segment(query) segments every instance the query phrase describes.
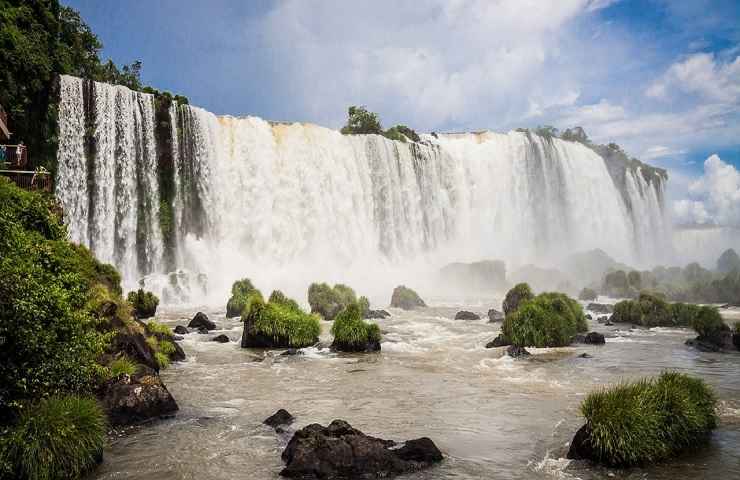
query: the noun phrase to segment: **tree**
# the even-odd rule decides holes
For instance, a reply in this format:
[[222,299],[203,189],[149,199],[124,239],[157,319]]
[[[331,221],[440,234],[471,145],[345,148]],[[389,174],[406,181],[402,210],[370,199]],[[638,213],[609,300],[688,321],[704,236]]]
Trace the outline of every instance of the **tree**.
[[740,270],[740,256],[734,251],[736,250],[730,248],[723,252],[717,261],[717,270],[721,273],[728,273],[734,270]]
[[373,112],[369,112],[364,106],[350,106],[348,110],[348,123],[341,129],[341,133],[346,134],[383,134],[383,130],[377,114]]

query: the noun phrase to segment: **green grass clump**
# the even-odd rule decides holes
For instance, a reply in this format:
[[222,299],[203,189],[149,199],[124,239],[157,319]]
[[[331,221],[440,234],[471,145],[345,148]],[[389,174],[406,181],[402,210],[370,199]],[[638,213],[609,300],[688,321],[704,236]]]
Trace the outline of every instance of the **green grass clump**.
[[296,301],[286,296],[279,290],[274,290],[269,297],[268,302],[288,306],[295,309],[300,309],[300,307]]
[[684,327],[689,327],[693,326],[695,319],[699,313],[701,308],[700,306],[694,304],[680,303],[672,303],[670,307],[674,325]]
[[360,309],[363,319],[367,313],[370,309],[370,303],[367,297],[363,296],[359,297],[359,298],[357,302],[360,307]]
[[170,363],[170,359],[168,355],[163,352],[159,351],[158,351],[154,353],[154,357],[156,361],[159,368],[161,369],[165,369],[169,367]]
[[666,459],[685,449],[705,440],[717,424],[717,417],[715,413],[716,399],[711,389],[702,381],[683,374],[665,372],[656,379],[645,379],[632,383],[619,385],[589,394],[581,406],[581,411],[586,419],[589,436],[587,441],[596,461],[611,466],[626,467],[650,463]]
[[700,306],[698,309],[693,321],[693,327],[701,339],[720,341],[719,338],[724,331],[728,331],[729,327],[724,322],[717,308],[708,306]]
[[380,342],[381,337],[380,330],[377,324],[365,322],[363,319],[362,305],[358,302],[348,305],[335,319],[331,331],[334,338],[334,348],[339,350],[352,351],[365,350],[368,346]]
[[594,290],[590,288],[584,287],[580,292],[578,296],[578,299],[584,301],[591,301],[595,300],[598,296],[597,292]]
[[530,287],[527,283],[519,283],[508,291],[502,305],[505,315],[508,315],[516,311],[519,306],[525,302],[534,298],[533,294]]
[[667,327],[678,326],[672,307],[660,296],[650,293],[642,292],[639,296],[638,300],[627,300],[619,302],[615,305],[613,314],[611,318],[612,322],[625,323],[630,323],[647,327]]
[[140,289],[128,293],[127,300],[133,307],[136,315],[138,319],[144,319],[153,317],[155,315],[157,307],[159,303],[159,298],[151,292]]
[[24,410],[16,425],[12,427],[8,436],[0,441],[0,463],[9,466],[12,473],[11,478],[20,478],[30,480],[78,479],[99,462],[106,439],[106,423],[105,414],[94,399],[76,396],[47,397]]
[[146,325],[146,329],[148,333],[154,335],[158,334],[165,337],[172,337],[173,333],[169,327],[163,324],[153,321],[149,321]]
[[110,378],[115,379],[125,374],[130,376],[136,372],[137,368],[137,364],[126,356],[121,356],[113,361],[108,367],[110,372]]
[[581,307],[576,301],[561,293],[550,292],[541,294],[519,305],[517,309],[505,317],[502,327],[502,332],[505,338],[515,345],[525,347],[529,346],[538,347],[557,347],[569,345],[576,334],[587,330],[587,323]]
[[158,350],[169,357],[171,354],[175,353],[176,349],[173,342],[169,340],[160,340],[158,343]]
[[231,291],[231,296],[227,303],[227,318],[231,318],[240,316],[247,304],[248,295],[258,290],[253,285],[250,279],[244,278],[233,283]]
[[418,307],[426,307],[425,303],[415,291],[403,285],[400,285],[393,290],[390,307],[400,308],[406,310],[412,310]]
[[159,343],[156,337],[152,336],[150,336],[146,338],[146,342],[152,351],[158,351],[159,347]]
[[343,310],[348,305],[357,301],[356,294],[352,288],[343,284],[337,284],[333,287],[325,283],[313,283],[309,286],[308,293],[308,301],[311,308],[311,313],[317,313],[322,316],[325,320],[333,320],[339,312]]
[[271,296],[272,301],[265,303],[259,291],[255,291],[250,294],[242,314],[242,320],[252,324],[255,334],[271,338],[276,345],[284,345],[295,348],[301,348],[317,343],[320,332],[320,325],[319,318],[315,315],[305,313],[295,301],[287,298],[279,292],[274,292]]

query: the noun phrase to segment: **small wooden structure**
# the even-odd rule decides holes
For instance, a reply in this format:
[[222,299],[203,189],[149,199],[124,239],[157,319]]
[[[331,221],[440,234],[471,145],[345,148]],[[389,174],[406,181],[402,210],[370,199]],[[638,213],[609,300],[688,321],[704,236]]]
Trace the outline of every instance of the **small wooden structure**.
[[28,190],[39,190],[51,193],[53,190],[53,185],[51,173],[44,171],[5,170],[0,170],[0,175],[9,179],[15,183],[19,187]]

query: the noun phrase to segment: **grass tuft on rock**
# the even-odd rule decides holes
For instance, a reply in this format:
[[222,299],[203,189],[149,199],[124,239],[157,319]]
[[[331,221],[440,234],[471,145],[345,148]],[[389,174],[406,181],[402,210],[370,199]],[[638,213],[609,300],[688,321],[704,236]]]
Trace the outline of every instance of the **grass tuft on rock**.
[[154,357],[160,369],[165,369],[169,367],[170,363],[170,359],[168,355],[161,351],[158,351],[154,353]]
[[253,285],[250,279],[244,278],[233,283],[231,291],[231,296],[227,303],[227,318],[231,318],[240,316],[246,306],[249,295],[257,290]]
[[245,323],[245,332],[250,331],[253,335],[265,337],[275,346],[283,346],[295,348],[300,348],[312,345],[317,342],[321,330],[319,319],[316,315],[304,312],[295,301],[286,297],[279,292],[274,292],[271,296],[272,301],[265,303],[259,291],[253,291],[247,299],[247,304],[243,311],[242,319]]
[[14,427],[5,438],[0,439],[0,465],[7,465],[11,471],[11,478],[20,478],[30,480],[76,479],[81,477],[95,466],[102,458],[102,452],[106,439],[106,423],[105,414],[94,399],[72,395],[43,399],[25,409]]
[[342,351],[356,351],[379,350],[381,337],[380,330],[377,324],[365,322],[363,319],[364,313],[362,309],[364,307],[358,302],[349,305],[336,317],[332,326],[331,332],[334,337],[333,348]]
[[357,301],[356,294],[352,288],[343,284],[337,284],[333,287],[325,283],[313,283],[309,286],[308,293],[308,301],[311,308],[311,312],[319,314],[326,320],[333,320],[339,312],[343,310],[348,305]]
[[588,435],[585,441],[593,460],[609,466],[628,467],[664,460],[687,448],[695,446],[706,439],[717,424],[715,395],[703,381],[680,373],[664,372],[656,379],[646,379],[602,389],[588,395],[581,405],[581,411],[586,419]]
[[115,379],[125,374],[131,376],[136,372],[137,368],[137,364],[126,356],[122,356],[117,358],[108,366],[110,373],[110,378]]
[[502,306],[505,316],[515,312],[519,306],[525,302],[534,298],[534,296],[530,287],[527,283],[519,283],[508,291],[503,302]]
[[505,317],[502,327],[503,336],[514,345],[525,347],[559,347],[569,345],[576,334],[587,330],[588,326],[582,309],[578,302],[562,293],[550,292],[541,294],[520,304],[518,308]]
[[159,298],[151,292],[140,289],[128,293],[127,300],[133,307],[137,318],[141,320],[152,317],[156,314],[156,310],[159,304]]
[[166,325],[153,321],[149,321],[146,325],[146,331],[150,334],[155,335],[159,335],[164,337],[171,338],[173,334],[172,330]]

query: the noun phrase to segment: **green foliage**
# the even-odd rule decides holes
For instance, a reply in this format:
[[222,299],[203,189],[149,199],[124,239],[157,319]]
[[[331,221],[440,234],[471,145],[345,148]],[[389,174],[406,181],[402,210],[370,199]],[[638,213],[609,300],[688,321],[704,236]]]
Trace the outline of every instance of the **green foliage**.
[[256,288],[253,285],[250,279],[246,278],[234,282],[231,291],[231,296],[227,303],[227,318],[230,318],[240,316],[246,306],[249,295],[254,292],[258,292]]
[[580,292],[578,298],[579,300],[586,301],[591,301],[595,300],[598,296],[597,292],[594,290],[590,288],[584,287]]
[[406,310],[411,310],[420,307],[426,307],[425,303],[415,291],[403,285],[400,285],[395,288],[392,294],[391,303],[391,307],[400,308]]
[[341,311],[334,321],[331,331],[335,338],[334,343],[340,350],[355,350],[364,348],[369,343],[379,342],[381,338],[380,330],[377,324],[365,322],[363,318],[362,306],[357,302],[350,304]]
[[364,296],[359,297],[359,298],[357,302],[360,307],[361,313],[363,318],[364,318],[370,309],[370,304],[368,298]]
[[6,438],[0,440],[0,465],[5,464],[10,466],[13,478],[20,478],[28,480],[51,480],[76,479],[81,477],[99,462],[106,439],[106,424],[105,415],[94,399],[75,396],[63,396],[43,399],[25,409],[18,422],[10,431]]
[[95,329],[99,321],[87,308],[96,285],[116,284],[120,289],[117,275],[113,275],[113,270],[97,262],[87,249],[67,243],[62,225],[51,211],[44,212],[43,205],[50,206],[47,200],[39,194],[20,190],[4,178],[0,178],[0,336],[4,344],[0,351],[0,424],[21,412],[25,400],[60,394],[90,392],[107,372],[95,362],[106,346],[108,337]]
[[[627,274],[622,270],[607,273],[604,279],[603,291],[606,295],[617,298],[631,298],[635,296],[637,291],[635,288],[631,287],[630,280]],[[632,281],[638,280],[634,275]]]
[[268,302],[288,306],[294,309],[300,310],[300,307],[296,301],[287,297],[279,290],[274,290],[269,297]]
[[159,298],[151,292],[145,291],[141,288],[136,291],[128,292],[127,300],[133,307],[137,318],[142,319],[153,317],[155,315],[157,307],[159,303]]
[[124,374],[128,375],[132,375],[136,372],[137,368],[137,364],[126,356],[122,356],[117,358],[108,366],[110,374],[110,378],[114,379],[119,377]]
[[708,306],[702,306],[697,309],[692,326],[699,336],[699,338],[709,340],[718,339],[723,331],[728,331],[729,327],[724,322],[717,308]]
[[587,330],[587,323],[581,307],[576,301],[561,293],[552,292],[541,294],[529,300],[522,302],[517,309],[505,317],[502,327],[502,332],[505,338],[515,345],[526,347],[530,346],[539,347],[557,347],[569,345],[576,334]]
[[590,433],[588,441],[596,456],[594,460],[611,466],[626,467],[650,463],[666,459],[685,449],[705,440],[718,423],[715,412],[716,400],[712,390],[702,381],[679,373],[662,373],[658,379],[646,379],[632,383],[619,385],[589,394],[580,407]]
[[158,351],[154,353],[154,357],[160,369],[165,369],[169,367],[170,363],[170,359],[168,355],[163,352],[159,351]]
[[336,284],[333,288],[325,283],[313,283],[309,286],[308,293],[308,301],[311,308],[311,312],[320,314],[326,320],[333,320],[340,311],[348,305],[356,301],[357,297],[353,289],[348,286],[341,284]]
[[516,310],[522,303],[534,298],[533,294],[530,287],[527,283],[519,283],[507,292],[506,296],[502,305],[505,315],[508,315]]
[[158,343],[158,350],[162,353],[168,356],[168,357],[174,353],[175,353],[176,349],[173,342],[169,340],[159,340]]
[[673,319],[674,326],[689,327],[694,326],[694,322],[699,312],[701,307],[694,304],[688,304],[678,302],[680,303],[674,303],[670,305],[671,312]]
[[341,134],[383,134],[383,130],[377,115],[376,113],[370,112],[363,106],[350,106],[348,110],[348,120],[346,125],[341,130]]
[[278,343],[285,338],[290,347],[299,348],[309,346],[317,342],[321,330],[319,320],[316,315],[306,313],[300,309],[295,301],[277,297],[277,302],[269,302],[265,304],[259,292],[252,292],[247,299],[247,304],[243,311],[242,320],[246,322],[251,322],[254,327],[256,333],[272,338]]
[[685,315],[690,314],[690,307],[686,308],[680,307],[672,307],[660,296],[645,292],[641,292],[637,301],[629,300],[622,301],[617,303],[614,308],[614,312],[611,318],[612,322],[623,323],[630,323],[646,327],[668,327],[689,325],[677,323],[684,320]]
[[152,321],[147,322],[146,327],[147,332],[153,335],[157,334],[164,337],[171,338],[173,334],[172,330],[166,325],[157,322],[152,320]]

